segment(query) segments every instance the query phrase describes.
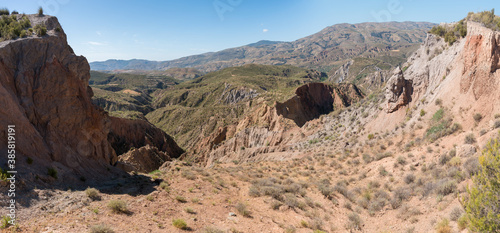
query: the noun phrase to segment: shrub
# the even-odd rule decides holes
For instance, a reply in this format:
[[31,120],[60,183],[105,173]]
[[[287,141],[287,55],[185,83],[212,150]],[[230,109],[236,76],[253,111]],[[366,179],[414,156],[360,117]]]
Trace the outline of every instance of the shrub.
[[491,11],[484,11],[476,13],[470,12],[467,17],[467,19],[473,21],[481,23],[486,27],[487,27],[493,30],[498,30],[499,28],[498,26],[500,21],[500,17],[496,16],[493,8]]
[[463,165],[465,171],[468,176],[472,176],[476,174],[479,170],[480,165],[479,162],[478,158],[474,157],[471,157],[470,159],[469,157]]
[[373,158],[369,155],[368,154],[364,154],[363,153],[362,158],[364,161],[364,162],[368,164],[368,163],[372,162]]
[[43,12],[44,12],[42,7],[39,7],[38,12],[38,16],[43,16]]
[[443,119],[444,115],[444,109],[442,108],[437,111],[436,112],[433,116],[432,119],[433,121],[437,122]]
[[481,114],[479,113],[477,113],[473,115],[473,120],[474,118],[475,122],[479,123],[482,119],[483,118]]
[[468,227],[468,221],[467,214],[462,214],[462,215],[458,220],[457,222],[459,230],[461,231]]
[[414,182],[416,178],[414,174],[410,173],[412,174],[409,174],[404,177],[404,182],[407,184],[409,184]]
[[479,158],[480,168],[478,173],[473,178],[473,187],[467,188],[468,198],[464,200],[464,206],[470,222],[470,226],[473,231],[486,232],[500,232],[500,182],[497,181],[500,176],[500,138],[498,138],[489,142]]
[[406,158],[402,156],[400,156],[397,158],[397,162],[401,165],[405,165],[406,163]]
[[457,167],[461,166],[462,162],[461,163],[461,159],[460,157],[456,157],[456,156],[452,158],[448,161],[448,164],[451,166]]
[[450,226],[449,225],[449,220],[445,218],[438,223],[437,222],[436,228],[436,232],[439,233],[451,233],[452,231]]
[[403,201],[407,200],[411,197],[411,193],[409,189],[410,188],[400,187],[394,191],[393,196],[390,202],[391,205],[393,209],[396,209],[400,207]]
[[225,233],[225,231],[219,229],[214,227],[207,227],[203,229],[202,232],[203,233]]
[[361,230],[362,222],[362,221],[359,215],[354,212],[353,212],[348,215],[348,222],[346,227],[347,229],[356,230]]
[[47,30],[45,26],[40,24],[39,24],[35,26],[34,29],[35,33],[39,36],[45,36],[47,34]]
[[239,214],[240,213],[242,216],[247,217],[251,217],[251,212],[247,209],[246,205],[240,202],[240,203],[237,204],[236,207],[235,207]]
[[95,225],[91,226],[90,232],[93,233],[113,233],[114,231],[113,229],[108,226],[104,224],[97,224],[99,225]]
[[332,193],[334,192],[334,188],[332,188],[329,184],[325,184],[321,183],[319,184],[318,185],[318,189],[321,193],[321,194],[325,196],[325,198],[331,199],[332,197]]
[[437,194],[440,195],[445,196],[452,193],[456,191],[457,187],[457,185],[456,181],[452,180],[443,179],[438,182],[436,189]]
[[173,220],[172,221],[172,225],[177,228],[179,229],[186,230],[188,229],[187,223],[182,219],[175,219]]
[[420,112],[420,116],[422,117],[425,116],[426,113],[425,110],[422,109]]
[[446,34],[446,30],[443,26],[439,25],[438,26],[434,26],[429,32],[430,33],[441,37],[445,35]]
[[3,216],[1,220],[0,229],[5,229],[9,227],[11,219],[9,216]]
[[178,202],[182,203],[186,203],[187,202],[185,198],[181,196],[176,196],[175,198]]
[[461,207],[457,206],[455,207],[454,207],[450,213],[450,220],[452,221],[456,221],[462,216],[464,212]]
[[441,165],[445,165],[451,158],[445,153],[446,154],[442,154],[438,159],[439,164]]
[[467,144],[473,144],[477,142],[475,138],[474,134],[471,133],[471,134],[466,135],[465,140],[464,138],[464,143]]
[[369,140],[371,140],[375,137],[374,136],[373,134],[369,134],[368,137]]
[[436,99],[435,104],[439,106],[442,105],[442,100],[440,99]]
[[167,182],[163,181],[164,182],[161,182],[159,186],[161,186],[159,187],[167,192],[171,191],[170,190],[169,184]]
[[181,173],[182,177],[183,177],[190,180],[194,180],[198,177],[195,174],[190,171],[186,170],[185,170]]
[[188,208],[185,208],[186,213],[192,214],[196,214],[196,211],[191,208],[187,207]]
[[29,156],[26,160],[26,161],[30,166],[33,162],[33,159],[30,157]]
[[500,120],[498,120],[494,122],[494,127],[493,125],[494,129],[500,128]]
[[97,189],[93,188],[87,188],[85,191],[85,192],[87,196],[88,197],[93,200],[95,200],[99,199],[100,195],[99,197],[99,191]]
[[111,209],[113,213],[128,213],[127,203],[121,200],[110,200],[107,206]]
[[48,168],[48,170],[47,174],[52,177],[56,179],[58,178],[57,175],[57,170],[54,168]]
[[379,166],[378,170],[380,175],[383,176],[389,175],[388,174],[388,173],[385,168],[385,166],[384,168],[381,164],[381,166]]
[[7,8],[4,8],[0,9],[0,16],[3,15],[9,15],[10,13],[10,12]]

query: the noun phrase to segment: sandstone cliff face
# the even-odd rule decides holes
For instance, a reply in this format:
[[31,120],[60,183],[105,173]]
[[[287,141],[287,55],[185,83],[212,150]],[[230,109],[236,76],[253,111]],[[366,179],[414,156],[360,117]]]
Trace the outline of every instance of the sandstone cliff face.
[[[494,121],[494,115],[500,112],[500,102],[496,101],[500,98],[500,74],[499,70],[500,44],[500,33],[487,28],[478,23],[468,21],[467,26],[467,36],[457,41],[452,45],[448,45],[442,38],[429,34],[421,47],[409,59],[403,66],[408,68],[403,73],[397,69],[386,87],[387,99],[386,105],[388,114],[380,114],[380,118],[368,124],[373,130],[381,128],[376,126],[388,118],[392,122],[400,122],[403,118],[408,118],[407,124],[418,123],[418,117],[412,117],[413,113],[422,111],[432,113],[441,108],[445,109],[454,122],[460,124],[465,131],[480,127],[486,130],[493,127],[486,122]],[[479,113],[485,118],[478,124],[473,120],[472,115]],[[413,88],[413,93],[404,94],[403,88],[408,90]],[[441,104],[435,104],[438,99]]]
[[133,147],[138,148],[148,145],[152,145],[164,152],[171,158],[177,158],[184,152],[175,142],[172,138],[163,131],[157,128],[147,121],[141,120],[132,120],[113,117],[109,117],[110,122],[109,129],[108,140],[118,155],[125,153]]
[[306,122],[316,118],[323,114],[327,114],[335,109],[350,106],[351,102],[360,98],[363,96],[359,90],[353,84],[340,84],[340,86],[335,88],[326,84],[320,83],[312,83],[299,87],[296,91],[296,96],[283,103],[276,103],[276,110],[278,115],[281,115],[286,118],[294,120],[299,127],[302,127]]
[[274,107],[268,106],[263,102],[250,114],[236,124],[219,128],[216,132],[202,140],[197,146],[194,151],[201,156],[200,160],[209,166],[216,161],[228,162],[233,161],[245,162],[256,161],[263,159],[270,159],[270,153],[279,153],[289,150],[294,142],[301,139],[294,137],[292,132],[300,131],[300,127],[323,114],[327,114],[336,109],[347,107],[364,97],[354,84],[342,84],[337,86],[333,86],[321,83],[308,83],[296,89],[296,95],[283,103],[276,102]]
[[408,104],[411,100],[411,95],[413,94],[413,90],[412,81],[404,79],[403,73],[399,67],[394,70],[393,75],[389,80],[386,85],[387,85],[386,93],[387,105],[387,113],[391,113]]
[[147,145],[138,149],[133,149],[124,154],[119,157],[119,161],[117,163],[117,167],[125,171],[130,172],[139,172],[148,173],[158,169],[166,162],[171,160],[167,153],[165,153],[157,148]]
[[[21,39],[0,42],[0,107],[0,151],[4,151],[6,147],[6,134],[7,125],[16,125],[16,148],[20,162],[24,156],[33,158],[40,172],[46,174],[47,166],[56,167],[61,177],[65,175],[96,177],[110,166],[115,164],[118,158],[114,147],[118,148],[114,143],[109,141],[110,132],[113,140],[117,138],[131,145],[155,143],[162,140],[151,140],[139,138],[140,134],[134,131],[148,129],[154,131],[158,130],[151,126],[146,126],[142,123],[135,123],[127,122],[123,128],[115,123],[120,120],[110,118],[106,112],[92,104],[91,99],[93,92],[88,85],[90,68],[85,58],[81,56],[76,56],[66,40],[66,35],[61,31],[56,31],[60,26],[56,18],[48,16],[41,17],[29,15],[32,25],[42,24],[46,26],[48,31],[47,35],[42,37],[32,36]],[[178,156],[181,151],[174,142],[164,135],[157,134],[165,139],[159,147],[173,156]],[[132,131],[133,135],[128,135]]]

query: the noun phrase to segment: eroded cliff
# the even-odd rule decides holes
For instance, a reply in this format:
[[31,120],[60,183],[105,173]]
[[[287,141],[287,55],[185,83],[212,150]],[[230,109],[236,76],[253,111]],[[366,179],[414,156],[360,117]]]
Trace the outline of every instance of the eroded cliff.
[[[102,174],[110,170],[117,161],[120,154],[126,152],[132,146],[142,146],[149,144],[166,152],[172,157],[177,157],[183,152],[170,137],[150,124],[132,121],[123,122],[119,119],[109,117],[107,113],[91,103],[92,90],[88,85],[90,68],[86,58],[76,55],[66,41],[66,35],[55,17],[47,16],[29,15],[32,26],[40,24],[47,28],[47,35],[41,36],[33,34],[25,38],[0,42],[0,139],[0,151],[6,151],[7,125],[15,125],[19,172],[44,177],[49,167],[57,170],[60,177],[70,177],[103,178]],[[27,157],[33,159],[36,166],[24,163]],[[126,146],[119,146],[116,142],[120,142]],[[146,132],[153,132],[145,137]]]

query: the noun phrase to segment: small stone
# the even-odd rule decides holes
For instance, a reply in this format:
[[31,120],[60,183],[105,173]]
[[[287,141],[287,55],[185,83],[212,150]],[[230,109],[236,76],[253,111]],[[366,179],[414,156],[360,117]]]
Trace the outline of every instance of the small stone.
[[235,213],[231,212],[229,214],[230,217],[234,217],[237,216]]

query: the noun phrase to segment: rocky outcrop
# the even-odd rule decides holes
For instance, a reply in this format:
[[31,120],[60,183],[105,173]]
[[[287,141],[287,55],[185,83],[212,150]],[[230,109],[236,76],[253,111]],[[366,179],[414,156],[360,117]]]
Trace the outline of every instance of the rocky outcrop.
[[[65,175],[76,177],[84,176],[88,179],[95,178],[103,179],[110,168],[118,159],[116,151],[122,154],[120,143],[137,147],[151,144],[173,156],[182,152],[173,141],[158,129],[149,124],[110,118],[106,112],[92,103],[93,90],[88,86],[90,66],[84,57],[75,55],[71,47],[67,44],[66,37],[55,17],[30,15],[31,25],[44,24],[47,29],[47,35],[41,37],[34,35],[24,38],[0,42],[0,107],[0,151],[6,151],[7,125],[15,125],[18,161],[25,161],[25,157],[31,157],[38,166],[20,167],[19,174],[47,174],[47,167],[56,167],[61,181]],[[5,162],[6,156],[1,156],[0,162]]]
[[350,66],[354,63],[354,60],[349,60],[348,62],[344,64],[339,68],[335,71],[334,75],[330,78],[329,77],[329,81],[340,83],[347,79],[349,75],[349,70]]
[[231,88],[231,84],[225,83],[225,89],[224,89],[219,101],[222,103],[227,104],[236,104],[242,101],[249,100],[255,98],[259,95],[257,91],[252,89],[246,88]]
[[475,22],[468,22],[468,33],[463,50],[462,57],[464,65],[462,72],[463,78],[461,79],[460,88],[462,93],[468,92],[470,88],[473,93],[476,100],[480,98],[480,96],[489,94],[496,90],[496,79],[493,78],[493,74],[500,68],[500,33],[491,30]]
[[[98,108],[91,103],[92,91],[88,85],[90,67],[84,57],[76,56],[67,43],[65,33],[54,30],[60,26],[55,17],[38,17],[33,15],[29,16],[33,26],[37,23],[47,26],[48,35],[41,37],[33,36],[21,39],[5,41],[0,43],[0,102],[0,121],[2,138],[6,138],[5,125],[15,125],[18,133],[17,138],[18,152],[26,156],[47,161],[54,161],[83,173],[91,172],[117,161],[117,157],[107,138],[110,123],[107,113]],[[0,143],[6,143],[2,139]]]
[[276,102],[276,108],[277,114],[289,119],[293,119],[299,127],[302,127],[306,122],[319,117],[320,115],[330,113],[335,109],[350,106],[353,101],[360,99],[363,95],[355,85],[351,84],[340,84],[337,88],[323,83],[310,83],[297,88],[295,96],[283,103]]
[[112,117],[109,117],[110,121],[108,140],[118,155],[125,153],[132,148],[140,148],[149,145],[153,145],[161,151],[166,153],[170,158],[177,158],[184,152],[176,143],[172,138],[163,131],[157,128],[150,123],[144,120],[135,120]]
[[399,67],[394,70],[393,75],[387,82],[386,97],[387,101],[387,105],[386,112],[391,113],[406,105],[411,101],[411,97],[413,93],[413,88],[411,80],[406,80],[403,75],[403,73]]
[[165,153],[157,148],[147,145],[138,149],[133,149],[124,154],[120,156],[116,166],[121,169],[128,172],[137,172],[148,173],[158,169],[166,162],[171,160],[167,153]]

